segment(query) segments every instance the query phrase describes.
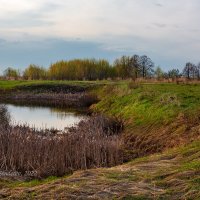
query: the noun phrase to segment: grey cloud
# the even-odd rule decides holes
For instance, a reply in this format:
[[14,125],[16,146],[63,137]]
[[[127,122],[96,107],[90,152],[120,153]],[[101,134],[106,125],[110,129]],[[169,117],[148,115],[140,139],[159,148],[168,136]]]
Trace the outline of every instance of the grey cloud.
[[[39,40],[35,42],[27,42],[7,43],[4,41],[0,41],[0,64],[11,64],[24,66],[30,62],[40,62],[45,65],[52,61],[59,59],[79,57],[96,57],[101,56],[111,60],[118,55],[128,53],[145,53],[152,57],[159,64],[169,67],[173,60],[174,64],[181,63],[190,57],[195,60],[199,58],[199,54],[200,46],[198,41],[199,25],[199,19],[200,15],[198,11],[200,7],[200,0],[132,0],[100,0],[64,0],[59,0],[55,1],[51,0],[36,0],[33,7],[36,9],[31,10],[28,5],[21,9],[16,9],[15,14],[11,13],[8,16],[5,12],[1,16],[0,24],[1,36],[12,39],[21,38],[24,40],[34,37],[32,31],[39,37],[44,38],[52,37],[65,38],[71,38],[71,42],[62,40]],[[90,42],[84,42],[82,38],[87,38]],[[101,41],[100,45],[97,41]],[[22,35],[27,32],[27,35]],[[76,39],[81,38],[82,40]]]
[[49,11],[54,11],[55,10],[63,7],[61,4],[57,3],[46,3],[48,4],[43,4],[40,8],[39,10],[42,11],[46,11],[44,12]]
[[153,23],[153,25],[159,28],[163,28],[167,27],[167,24],[161,23]]
[[[141,55],[146,54],[150,56],[152,58],[156,65],[160,65],[161,66],[166,70],[171,69],[169,68],[175,67],[181,69],[182,69],[185,63],[189,60],[193,60],[193,62],[198,62],[199,56],[198,58],[199,52],[199,46],[194,44],[195,43],[190,43],[190,41],[184,41],[184,38],[165,39],[165,40],[157,38],[151,39],[153,38],[148,38],[140,36],[135,36],[121,35],[123,36],[109,38],[110,45],[109,49],[118,51],[120,52],[122,56],[125,52],[128,55],[138,54]],[[119,42],[116,46],[117,41],[124,41],[119,44]],[[199,44],[199,41],[196,41],[197,44]]]
[[200,29],[196,28],[198,29],[190,29],[191,32],[196,32],[196,33],[200,32]]
[[[112,62],[114,61],[114,59],[122,55],[130,55],[137,54],[141,55],[146,54],[150,56],[154,61],[158,65],[164,66],[166,70],[172,67],[182,67],[184,63],[188,59],[188,57],[192,52],[193,56],[190,58],[195,60],[198,55],[198,46],[196,49],[190,44],[187,45],[188,48],[184,48],[184,44],[181,40],[173,41],[175,40],[170,41],[158,39],[149,39],[137,36],[130,36],[124,35],[116,37],[110,35],[108,40],[97,42],[79,40],[75,39],[66,41],[66,40],[52,38],[50,39],[40,40],[36,39],[33,41],[20,41],[10,42],[2,40],[3,44],[2,46],[0,42],[0,71],[3,71],[6,67],[11,66],[22,69],[31,63],[42,65],[47,67],[53,62],[60,60],[64,60],[78,58],[105,58]],[[191,53],[191,48],[193,50]]]
[[158,7],[163,7],[163,4],[157,3],[154,4]]
[[36,18],[32,18],[29,14],[29,16],[19,16],[14,19],[12,19],[0,20],[1,28],[24,28],[24,26],[28,28],[29,27],[36,27],[45,26],[49,26],[54,24],[53,22],[49,22],[39,18],[40,17]]
[[56,24],[52,20],[45,16],[50,13],[52,16],[53,14],[53,12],[62,7],[60,4],[52,3],[47,3],[45,4],[41,4],[37,9],[29,11],[24,11],[20,13],[16,13],[7,17],[3,19],[0,19],[1,28],[12,27],[10,28],[21,27],[33,27],[48,26]]
[[41,65],[48,67],[51,63],[60,60],[64,60],[78,58],[106,58],[112,62],[117,56],[121,55],[120,53],[113,50],[106,50],[101,48],[101,43],[85,41],[78,41],[76,40],[68,41],[60,39],[45,39],[47,40],[30,41],[26,41],[6,42],[6,45],[2,46],[0,44],[0,71],[3,71],[6,67],[11,66],[22,69],[29,65],[29,64],[33,63]]

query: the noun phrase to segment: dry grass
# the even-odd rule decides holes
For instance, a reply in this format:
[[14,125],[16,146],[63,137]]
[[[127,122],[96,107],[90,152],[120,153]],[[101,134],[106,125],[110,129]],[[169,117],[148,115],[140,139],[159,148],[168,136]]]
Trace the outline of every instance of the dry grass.
[[2,189],[0,189],[0,195],[6,199],[77,199],[139,199],[145,200],[149,199],[153,200],[157,199],[170,200],[176,199],[177,200],[188,199],[198,200],[200,196],[199,183],[200,174],[199,167],[200,167],[199,158],[200,146],[198,142],[185,147],[175,149],[171,151],[135,160],[126,164],[108,169],[102,168],[75,172],[73,175],[67,177],[47,179],[43,181],[20,182],[10,181],[6,182],[0,181],[4,185]]
[[74,108],[79,108],[88,107],[94,103],[98,101],[96,96],[94,95],[87,94],[86,92],[70,93],[58,93],[60,94],[52,93],[35,93],[37,94],[30,92],[17,92],[13,93],[9,93],[2,95],[0,95],[0,102],[15,103],[25,105],[32,105],[51,106],[58,106]]
[[86,169],[100,167],[110,167],[122,163],[123,160],[120,148],[121,144],[120,133],[122,127],[120,123],[110,119],[106,119],[102,116],[94,116],[86,120],[80,122],[77,127],[71,128],[64,134],[60,135],[54,134],[49,131],[39,131],[33,130],[28,127],[18,126],[14,127],[8,126],[6,121],[0,128],[0,171],[17,171],[23,175],[27,175],[26,172],[31,171],[38,172],[34,175],[37,177],[45,177],[54,175],[58,176],[62,176],[64,175],[80,169]]

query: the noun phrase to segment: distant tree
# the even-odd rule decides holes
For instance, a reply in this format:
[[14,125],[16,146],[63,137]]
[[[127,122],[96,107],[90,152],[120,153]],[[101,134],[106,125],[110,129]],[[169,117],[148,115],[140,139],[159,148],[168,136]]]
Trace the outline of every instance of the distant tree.
[[183,70],[183,75],[188,79],[195,78],[195,76],[197,69],[195,65],[193,63],[190,62],[186,63],[186,64]]
[[200,63],[198,63],[196,67],[196,72],[197,78],[199,81],[200,77]]
[[178,69],[171,69],[173,70],[169,70],[168,73],[168,77],[173,79],[173,80],[179,77],[180,75],[180,73]]
[[148,59],[148,62],[144,61],[144,58],[141,60],[141,57],[137,55],[133,55],[132,57],[128,56],[122,56],[122,57],[115,60],[114,63],[114,67],[116,71],[116,74],[117,76],[123,78],[121,79],[131,78],[134,80],[139,77],[139,76],[141,72],[141,66],[144,66],[144,71],[146,76],[149,70],[150,72],[150,63]]
[[37,80],[41,79],[45,80],[43,79],[47,79],[47,72],[45,68],[32,64],[27,68],[26,68],[23,75],[25,79]]
[[153,62],[148,56],[144,55],[140,57],[139,61],[140,67],[140,71],[142,75],[143,79],[144,78],[153,71],[154,64]]
[[10,67],[8,68],[4,71],[4,76],[9,78],[13,78],[17,79],[20,75],[20,72],[17,70]]
[[192,77],[194,80],[197,76],[197,66],[194,64],[193,63],[192,70]]
[[130,70],[130,75],[132,78],[134,80],[138,78],[139,68],[140,70],[140,65],[139,60],[140,62],[140,57],[137,55],[133,55],[130,59],[130,63],[131,67],[130,65],[131,72]]
[[98,60],[97,63],[97,75],[98,79],[102,80],[103,79],[114,76],[110,73],[112,72],[110,69],[111,67],[108,61],[104,59],[100,59],[102,60]]
[[51,65],[48,71],[49,76],[51,79],[62,80],[95,80],[99,79],[100,80],[105,79],[109,77],[113,77],[115,73],[113,68],[112,68],[107,60],[102,59],[96,60],[98,59],[77,59],[73,60],[65,61],[60,61],[55,63]]
[[154,72],[157,79],[160,80],[162,77],[163,79],[164,73],[160,67],[158,66],[155,71],[156,72]]
[[123,78],[121,79],[125,79],[131,77],[132,69],[131,62],[131,58],[128,56],[123,56],[120,58],[115,60],[114,63],[114,67],[116,70],[117,76]]

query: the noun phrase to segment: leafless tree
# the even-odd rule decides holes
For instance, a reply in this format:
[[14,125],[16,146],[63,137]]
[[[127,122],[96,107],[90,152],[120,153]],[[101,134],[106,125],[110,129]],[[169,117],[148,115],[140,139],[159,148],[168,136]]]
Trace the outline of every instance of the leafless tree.
[[139,64],[140,57],[137,55],[133,55],[130,59],[131,70],[130,74],[133,80],[137,79],[138,77],[139,70],[140,66],[140,62]]
[[142,76],[144,79],[147,75],[149,71],[150,72],[153,70],[154,64],[153,62],[148,56],[144,55],[140,57],[140,62],[139,60],[140,66],[140,70],[142,74]]
[[183,75],[185,75],[187,79],[195,78],[195,75],[197,70],[196,66],[192,63],[191,62],[187,62],[183,70]]
[[196,67],[196,72],[197,78],[199,81],[200,77],[200,63],[198,63]]

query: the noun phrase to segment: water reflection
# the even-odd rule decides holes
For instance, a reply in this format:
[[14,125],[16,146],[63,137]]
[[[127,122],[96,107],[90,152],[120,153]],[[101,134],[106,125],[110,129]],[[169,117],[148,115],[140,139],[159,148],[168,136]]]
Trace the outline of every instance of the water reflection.
[[19,106],[13,105],[11,104],[7,104],[8,112],[9,110],[11,117],[13,125],[14,124],[26,124],[32,127],[39,129],[46,129],[44,128],[51,129],[55,129],[62,130],[66,127],[70,127],[76,124],[86,117],[82,114],[78,113],[74,111],[58,108],[39,107]]

